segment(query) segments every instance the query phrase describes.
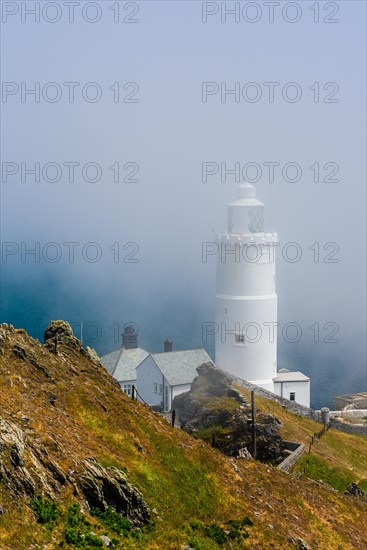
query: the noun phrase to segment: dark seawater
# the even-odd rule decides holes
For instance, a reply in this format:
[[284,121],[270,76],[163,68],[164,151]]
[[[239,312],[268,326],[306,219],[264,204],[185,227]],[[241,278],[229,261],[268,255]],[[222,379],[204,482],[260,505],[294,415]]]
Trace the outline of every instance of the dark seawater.
[[[119,347],[124,324],[135,323],[139,328],[139,345],[150,351],[163,351],[163,342],[167,337],[173,341],[174,349],[205,348],[210,356],[214,358],[214,337],[209,337],[203,342],[202,323],[212,321],[214,317],[214,295],[211,288],[203,289],[197,298],[192,298],[195,291],[184,285],[153,292],[147,287],[143,286],[133,293],[127,283],[118,285],[118,295],[113,284],[88,286],[83,283],[48,272],[36,271],[25,276],[23,271],[12,271],[11,275],[3,272],[1,288],[1,322],[7,322],[17,327],[23,327],[34,337],[43,341],[43,331],[52,319],[64,319],[71,323],[77,338],[83,337],[83,344],[93,347],[102,355]],[[332,406],[333,397],[337,395],[366,390],[366,372],[363,343],[356,335],[354,340],[335,345],[311,345],[307,342],[292,344],[279,340],[278,345],[278,368],[286,367],[292,370],[300,370],[311,378],[311,403],[313,407]]]

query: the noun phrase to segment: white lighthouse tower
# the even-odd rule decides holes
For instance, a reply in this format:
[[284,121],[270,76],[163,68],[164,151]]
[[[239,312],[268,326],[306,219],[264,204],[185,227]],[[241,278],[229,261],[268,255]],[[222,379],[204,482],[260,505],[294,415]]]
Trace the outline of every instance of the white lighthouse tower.
[[247,183],[239,185],[237,200],[228,205],[228,228],[226,233],[219,234],[217,240],[218,251],[217,270],[215,360],[217,367],[287,399],[308,407],[310,403],[310,379],[301,372],[282,369],[277,372],[277,300],[275,274],[275,247],[277,243],[277,233],[264,231],[264,205],[255,196],[255,187]]
[[216,365],[234,375],[274,392],[274,379],[277,375],[277,298],[275,282],[275,245],[277,241],[277,234],[264,232],[264,204],[255,198],[255,187],[245,182],[238,187],[238,199],[228,205],[228,232],[218,235],[217,241],[218,247],[216,304],[216,317],[217,329],[215,347]]

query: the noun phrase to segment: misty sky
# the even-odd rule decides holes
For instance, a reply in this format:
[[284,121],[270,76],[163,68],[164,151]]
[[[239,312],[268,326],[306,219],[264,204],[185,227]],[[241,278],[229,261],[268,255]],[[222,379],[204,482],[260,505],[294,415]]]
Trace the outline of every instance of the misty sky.
[[[319,20],[316,24],[315,2],[296,2],[283,13],[286,2],[274,7],[274,22],[270,24],[267,3],[258,2],[244,14],[248,20],[260,17],[257,22],[246,21],[241,10],[238,24],[231,15],[221,23],[221,3],[188,1],[120,2],[120,21],[115,23],[117,1],[96,2],[102,15],[95,24],[82,19],[82,1],[75,9],[74,23],[69,23],[67,7],[59,1],[60,21],[46,22],[58,15],[54,7],[35,24],[33,16],[20,13],[21,3],[3,1],[2,46],[2,82],[10,83],[2,100],[2,240],[19,248],[19,253],[3,257],[2,293],[17,281],[17,296],[21,303],[23,290],[28,295],[41,279],[49,316],[56,319],[65,313],[65,303],[72,302],[74,320],[86,321],[84,308],[89,296],[88,315],[105,323],[137,321],[143,333],[152,335],[159,324],[159,334],[151,337],[157,348],[166,322],[168,333],[186,314],[171,310],[184,302],[198,323],[213,320],[215,287],[215,256],[202,263],[202,243],[215,240],[215,232],[226,229],[226,204],[236,196],[235,176],[217,173],[202,181],[202,163],[248,166],[248,178],[256,185],[258,198],[266,204],[266,229],[278,232],[277,275],[280,323],[297,322],[305,329],[304,345],[310,344],[310,324],[332,322],[339,326],[339,344],[320,343],[311,350],[330,363],[343,352],[349,374],[364,367],[365,333],[365,51],[365,2],[319,2]],[[66,165],[58,182],[25,174],[22,183],[21,162],[32,168],[37,161],[42,167],[48,163],[78,163],[72,183]],[[58,243],[63,253],[56,263],[21,255],[21,243]],[[102,251],[101,260],[93,264],[82,257],[81,248],[87,243],[96,242]],[[296,241],[302,251],[302,258],[294,264],[282,258],[283,245]],[[82,166],[95,162],[103,172],[97,182],[83,181]],[[289,163],[296,163],[303,170],[299,181],[286,181],[281,170]],[[99,86],[86,88],[86,93],[102,90],[102,98],[94,103],[84,99],[81,90],[91,81]],[[56,296],[48,296],[46,275],[61,282]],[[40,101],[21,93],[22,81],[27,89],[40,85]],[[75,262],[70,263],[65,242],[81,243],[75,249]],[[65,82],[76,82],[74,103],[70,103]],[[274,181],[269,181],[268,163],[277,163]],[[221,96],[220,89],[234,90],[237,82],[241,93]],[[121,181],[138,167],[137,182]],[[115,249],[108,248],[120,242],[120,262],[114,262]],[[203,102],[203,81],[214,84]],[[108,167],[120,164],[120,182],[114,182],[115,171]],[[274,102],[269,102],[269,83],[274,83]],[[137,263],[121,262],[130,252]],[[100,12],[92,6],[86,16],[92,18]],[[203,11],[217,11],[203,22]],[[59,89],[63,94],[58,102],[51,101]],[[13,176],[6,162],[20,169]],[[297,179],[292,167],[285,177]],[[36,307],[39,294],[26,307]],[[301,93],[300,101],[293,101],[294,93]],[[20,11],[10,16],[15,4]],[[121,100],[115,103],[118,86]],[[50,81],[58,86],[43,88]],[[201,334],[192,343],[200,345]],[[315,263],[316,247],[321,255]],[[236,2],[226,2],[229,10]],[[88,177],[94,178],[93,166]]]

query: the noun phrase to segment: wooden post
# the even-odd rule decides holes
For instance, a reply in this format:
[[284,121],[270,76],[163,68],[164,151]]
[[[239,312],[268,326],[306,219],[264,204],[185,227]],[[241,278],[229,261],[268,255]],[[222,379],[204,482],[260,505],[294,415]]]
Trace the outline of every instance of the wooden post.
[[57,354],[58,352],[58,336],[59,336],[57,332],[56,331],[54,338],[54,353]]
[[255,397],[254,390],[251,390],[251,404],[252,424],[252,455],[255,460],[256,458],[256,453],[257,455],[256,446],[256,424],[255,403]]
[[212,447],[214,447],[216,446],[216,438],[214,432],[212,435],[212,443],[211,441]]
[[171,424],[173,428],[175,425],[175,420],[176,414],[175,410],[172,410],[172,414],[171,412],[172,415]]
[[135,386],[133,383],[132,388],[132,400],[136,399],[135,398]]

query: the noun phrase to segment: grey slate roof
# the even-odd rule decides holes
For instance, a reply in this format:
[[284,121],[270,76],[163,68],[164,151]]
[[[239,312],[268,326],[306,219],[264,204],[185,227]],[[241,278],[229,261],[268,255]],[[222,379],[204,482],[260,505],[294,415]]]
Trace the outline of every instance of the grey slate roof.
[[120,348],[112,352],[101,357],[100,360],[102,364],[110,374],[116,378],[120,382],[131,380],[136,380],[136,367],[150,354],[141,348],[128,349]]
[[211,358],[204,349],[194,349],[192,350],[187,350],[158,353],[152,353],[151,356],[162,373],[170,386],[185,384],[191,384],[195,377],[198,375],[196,369],[200,365],[207,362],[212,362]]

